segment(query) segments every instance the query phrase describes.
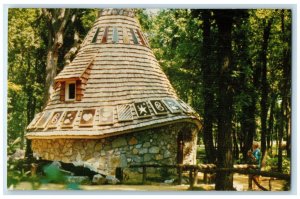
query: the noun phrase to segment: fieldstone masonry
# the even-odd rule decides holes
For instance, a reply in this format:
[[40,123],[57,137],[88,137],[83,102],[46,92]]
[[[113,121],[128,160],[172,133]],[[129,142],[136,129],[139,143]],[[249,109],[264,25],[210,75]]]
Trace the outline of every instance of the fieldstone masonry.
[[101,139],[48,139],[32,140],[32,148],[35,153],[35,155],[43,159],[55,161],[61,161],[67,163],[72,163],[77,166],[85,166],[96,172],[106,175],[114,175],[116,167],[127,167],[132,164],[167,164],[169,165],[177,163],[177,137],[183,126],[190,125],[189,132],[185,132],[184,148],[183,152],[184,156],[184,164],[196,164],[196,156],[197,128],[192,125],[194,124],[178,123],[179,124],[169,125],[162,128],[158,128],[127,134]]

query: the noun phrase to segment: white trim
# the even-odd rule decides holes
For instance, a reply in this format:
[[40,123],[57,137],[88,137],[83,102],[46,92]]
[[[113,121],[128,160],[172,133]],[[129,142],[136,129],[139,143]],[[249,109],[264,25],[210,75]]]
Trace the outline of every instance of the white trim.
[[[76,81],[71,81],[67,82],[66,80],[65,87],[65,101],[75,101],[76,99]],[[69,85],[71,84],[75,84],[75,88],[74,93],[75,91],[74,95],[74,98],[72,99],[69,98]]]

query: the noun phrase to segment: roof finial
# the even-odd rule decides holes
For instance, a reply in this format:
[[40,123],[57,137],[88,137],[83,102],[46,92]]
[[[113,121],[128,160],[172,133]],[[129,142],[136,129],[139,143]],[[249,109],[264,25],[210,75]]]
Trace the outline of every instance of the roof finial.
[[107,9],[103,9],[101,12],[100,16],[115,15],[120,15],[132,17],[135,17],[135,14],[134,9],[130,8],[109,8]]

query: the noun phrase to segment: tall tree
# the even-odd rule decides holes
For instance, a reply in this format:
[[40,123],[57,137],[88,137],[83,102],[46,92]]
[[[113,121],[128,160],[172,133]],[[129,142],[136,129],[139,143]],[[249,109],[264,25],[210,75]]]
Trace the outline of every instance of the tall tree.
[[278,171],[280,172],[282,171],[283,151],[282,141],[284,136],[284,131],[286,131],[286,135],[287,141],[286,148],[288,157],[292,156],[291,155],[290,138],[290,102],[290,91],[291,83],[290,85],[291,73],[291,51],[290,44],[291,38],[290,31],[290,27],[288,27],[286,31],[286,26],[291,26],[290,25],[285,23],[285,16],[290,14],[288,10],[285,14],[285,10],[281,10],[280,12],[281,24],[281,39],[283,44],[286,44],[283,49],[281,58],[283,74],[283,82],[281,85],[281,93],[282,97],[280,113],[281,117],[281,121],[280,122],[278,140],[279,138],[278,157]]
[[268,133],[266,141],[267,141],[267,149],[269,153],[272,153],[272,149],[271,151],[273,145],[272,143],[274,131],[274,115],[275,105],[277,98],[275,94],[272,94],[271,96],[270,111],[268,125]]
[[260,58],[261,64],[261,72],[262,70],[261,77],[261,89],[262,91],[260,104],[261,106],[261,144],[262,158],[264,157],[266,150],[266,144],[267,126],[267,122],[268,102],[268,98],[269,88],[267,77],[267,54],[269,42],[270,33],[273,20],[272,16],[270,19],[263,19],[263,38],[262,42]]
[[257,94],[254,83],[254,71],[250,53],[251,51],[250,45],[251,43],[251,33],[249,30],[250,22],[249,15],[249,11],[245,10],[243,15],[239,17],[233,30],[233,37],[234,59],[233,61],[236,66],[235,75],[232,77],[235,81],[235,94],[234,98],[236,116],[240,125],[240,130],[238,134],[239,139],[240,143],[240,149],[242,153],[244,162],[246,162],[248,158],[247,152],[251,149],[253,140],[255,133],[256,128],[255,113],[256,108]]
[[213,111],[214,101],[214,93],[212,87],[214,85],[214,81],[213,64],[211,63],[212,57],[212,50],[211,45],[212,47],[211,36],[211,10],[203,10],[201,14],[203,22],[203,31],[202,35],[203,39],[202,50],[202,62],[203,96],[205,96],[204,101],[204,114],[203,119],[204,117],[203,130],[203,138],[205,146],[206,154],[209,163],[214,163],[216,159],[214,144],[213,139],[213,125],[214,115]]
[[[217,166],[220,168],[233,168],[232,145],[232,120],[233,110],[232,112],[233,104],[233,91],[231,79],[231,75],[233,70],[232,61],[232,37],[231,33],[233,24],[233,19],[235,12],[231,10],[214,10],[216,21],[218,28],[218,37],[219,47],[218,54],[219,68],[218,87],[219,85],[218,102],[219,111],[218,118],[218,127],[217,158]],[[230,172],[217,172],[216,177],[216,183],[215,190],[233,190],[233,174]]]
[[68,9],[64,8],[60,9],[49,9],[43,8],[42,11],[45,20],[48,28],[48,38],[47,51],[46,78],[44,96],[44,106],[47,103],[52,87],[54,80],[55,75],[56,77],[57,71],[57,66],[59,54],[58,50],[61,48],[64,42],[65,32],[68,23],[72,16],[72,15],[75,11],[72,9]]
[[285,117],[285,122],[286,140],[286,144],[287,156],[291,158],[291,113],[290,109],[291,105],[291,100],[290,96],[291,92],[291,30],[291,25],[290,21],[285,19],[285,17],[289,19],[291,14],[290,10],[281,10],[280,12],[281,24],[281,33],[282,31],[281,38],[282,42],[284,45],[282,56],[283,79],[282,90],[282,98],[284,107]]

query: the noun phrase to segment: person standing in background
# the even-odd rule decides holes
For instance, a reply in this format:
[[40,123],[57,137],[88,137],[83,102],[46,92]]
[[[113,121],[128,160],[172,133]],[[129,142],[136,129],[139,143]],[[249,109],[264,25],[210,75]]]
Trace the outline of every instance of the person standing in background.
[[[252,163],[256,165],[258,167],[256,167],[259,172],[261,169],[261,151],[259,147],[259,143],[255,141],[254,140],[252,147],[252,151],[250,150],[248,151],[248,155],[250,158]],[[259,182],[259,175],[253,175],[253,180],[255,180],[258,184]]]

